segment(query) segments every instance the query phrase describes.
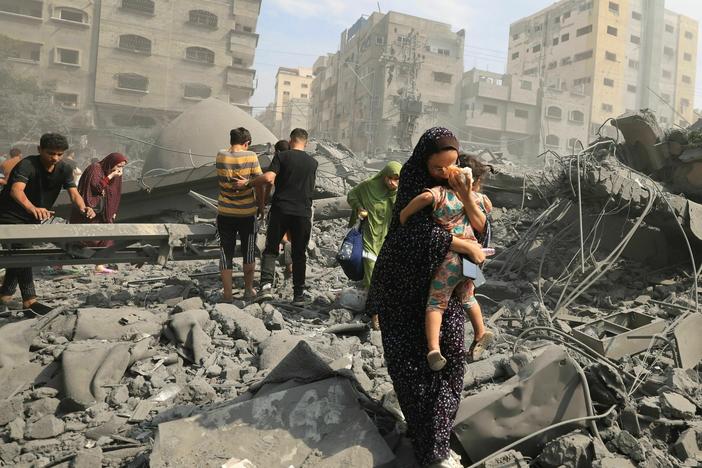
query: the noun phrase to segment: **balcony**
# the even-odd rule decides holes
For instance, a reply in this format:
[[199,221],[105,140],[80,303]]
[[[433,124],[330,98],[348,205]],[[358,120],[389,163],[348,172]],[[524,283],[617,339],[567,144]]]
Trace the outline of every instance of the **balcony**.
[[254,90],[253,82],[255,75],[255,70],[235,67],[228,67],[227,72],[226,85],[229,86],[245,90],[251,95],[253,94]]
[[510,87],[482,81],[478,83],[478,96],[493,99],[507,101],[509,98],[509,88]]
[[257,47],[259,35],[255,33],[251,33],[243,31],[230,30],[230,51],[247,50],[253,50]]

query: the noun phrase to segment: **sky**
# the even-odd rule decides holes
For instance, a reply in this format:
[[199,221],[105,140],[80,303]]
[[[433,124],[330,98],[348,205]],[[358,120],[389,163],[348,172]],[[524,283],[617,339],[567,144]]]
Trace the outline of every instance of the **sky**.
[[[557,2],[549,0],[380,0],[263,0],[257,29],[260,36],[254,66],[257,72],[257,86],[251,102],[255,114],[261,111],[266,105],[274,100],[275,77],[278,67],[311,67],[318,56],[338,51],[341,32],[351,26],[362,14],[367,15],[379,9],[383,12],[391,10],[452,24],[453,31],[466,30],[464,68],[469,69],[475,67],[497,72],[505,72],[509,26],[513,22]],[[666,9],[692,17],[702,24],[702,0],[666,0]],[[695,108],[702,108],[702,42],[698,47],[695,97]]]

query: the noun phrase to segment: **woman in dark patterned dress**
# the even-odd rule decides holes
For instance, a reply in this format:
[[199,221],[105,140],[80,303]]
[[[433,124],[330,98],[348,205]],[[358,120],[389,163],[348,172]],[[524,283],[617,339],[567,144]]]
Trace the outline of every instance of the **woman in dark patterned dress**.
[[[417,144],[411,157],[402,168],[396,202],[389,231],[376,263],[366,307],[379,313],[386,364],[408,426],[408,435],[412,440],[416,457],[422,466],[442,466],[449,456],[449,438],[462,391],[464,371],[464,314],[459,301],[452,297],[444,314],[441,329],[440,345],[448,364],[440,371],[434,373],[426,362],[427,346],[425,332],[425,314],[431,277],[445,257],[449,249],[468,256],[480,264],[486,259],[477,242],[454,237],[432,220],[430,208],[413,215],[403,227],[399,222],[399,212],[423,190],[435,186],[441,182],[431,177],[457,162],[459,144],[454,135],[445,128],[436,127],[426,131]],[[451,184],[461,183],[452,177]]]

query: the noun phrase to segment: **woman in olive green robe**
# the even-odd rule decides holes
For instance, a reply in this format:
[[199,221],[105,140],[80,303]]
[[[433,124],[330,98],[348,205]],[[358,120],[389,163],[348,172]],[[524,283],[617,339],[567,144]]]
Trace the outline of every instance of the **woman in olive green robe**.
[[[391,161],[376,175],[362,182],[348,193],[347,200],[352,209],[351,225],[355,222],[358,217],[365,218],[362,224],[363,242],[363,264],[364,270],[363,285],[365,289],[369,288],[372,274],[376,259],[384,242],[392,217],[399,179],[400,170],[402,166],[399,162]],[[372,324],[374,328],[378,328],[377,312],[371,312]]]

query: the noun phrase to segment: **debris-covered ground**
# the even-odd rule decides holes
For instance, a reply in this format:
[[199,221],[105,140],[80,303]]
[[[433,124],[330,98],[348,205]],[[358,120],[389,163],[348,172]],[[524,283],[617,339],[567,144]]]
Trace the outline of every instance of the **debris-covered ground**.
[[[172,262],[165,267],[120,265],[117,273],[107,276],[94,275],[91,266],[43,270],[37,283],[42,298],[59,308],[46,317],[20,321],[19,312],[4,312],[0,334],[0,466],[265,467],[415,466],[403,419],[384,362],[380,332],[370,330],[363,309],[364,297],[335,264],[334,256],[346,229],[346,219],[316,220],[308,253],[308,284],[313,303],[304,307],[291,306],[292,288],[279,267],[277,298],[265,304],[218,304],[220,286],[216,261]],[[467,359],[463,400],[456,419],[453,461],[468,466],[492,455],[484,466],[651,467],[698,466],[702,461],[702,321],[699,314],[696,263],[689,255],[700,250],[694,236],[692,207],[619,161],[616,141],[605,140],[577,157],[554,156],[543,171],[520,177],[513,166],[486,184],[497,207],[492,213],[494,245],[498,253],[484,268],[488,283],[477,290],[486,321],[499,339],[476,363]],[[242,295],[243,278],[240,270],[234,280]],[[467,325],[466,342],[473,340]]]

